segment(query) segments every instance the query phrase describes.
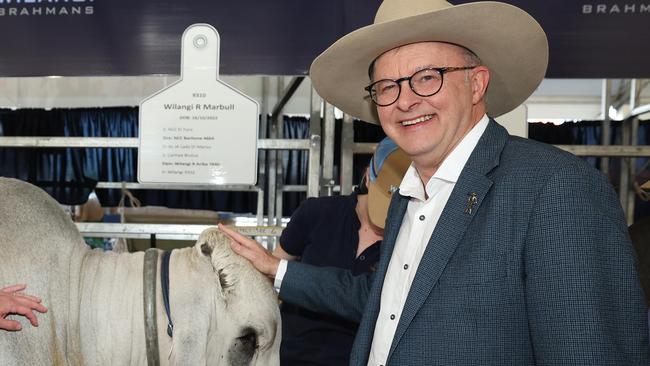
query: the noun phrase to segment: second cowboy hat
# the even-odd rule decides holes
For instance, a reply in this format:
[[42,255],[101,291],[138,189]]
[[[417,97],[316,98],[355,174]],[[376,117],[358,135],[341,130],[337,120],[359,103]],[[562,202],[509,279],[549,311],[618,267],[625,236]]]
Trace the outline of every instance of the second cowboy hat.
[[406,171],[411,164],[411,160],[390,138],[385,137],[378,145],[371,159],[369,166],[368,199],[368,210],[370,221],[377,227],[384,228],[388,209],[393,193],[398,189],[401,182]]
[[[315,59],[310,70],[310,76],[314,87],[320,96],[346,113],[367,122],[379,123],[375,107],[363,88],[370,83],[368,71],[370,64],[384,52],[403,45],[426,41],[436,41],[456,44],[472,50],[490,70],[490,80],[487,92],[488,116],[497,117],[514,109],[529,97],[544,77],[548,61],[548,45],[546,36],[540,25],[527,13],[518,7],[500,2],[486,1],[455,5],[442,0],[385,0],[379,7],[373,24],[361,28],[342,37]],[[459,65],[438,65],[442,67]]]

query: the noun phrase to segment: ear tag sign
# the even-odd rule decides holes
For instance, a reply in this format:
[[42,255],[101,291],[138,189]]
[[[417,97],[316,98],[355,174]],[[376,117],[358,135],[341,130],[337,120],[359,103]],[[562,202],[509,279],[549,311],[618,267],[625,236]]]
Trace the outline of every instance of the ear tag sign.
[[182,36],[181,76],[178,81],[142,101],[140,105],[138,171],[138,180],[142,183],[224,184],[243,184],[252,185],[256,184],[257,162],[257,147],[259,111],[258,102],[219,80],[219,35],[214,27],[206,24],[194,24],[187,28]]

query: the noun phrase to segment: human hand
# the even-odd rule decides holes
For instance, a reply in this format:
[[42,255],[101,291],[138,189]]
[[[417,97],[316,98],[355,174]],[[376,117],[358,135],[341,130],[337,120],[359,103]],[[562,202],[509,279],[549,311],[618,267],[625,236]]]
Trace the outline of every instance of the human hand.
[[33,326],[38,326],[38,321],[33,311],[44,313],[48,310],[45,306],[41,304],[41,299],[21,292],[27,287],[23,284],[19,284],[7,287],[0,290],[0,329],[15,331],[21,330],[22,326],[20,322],[13,320],[7,320],[6,317],[12,314],[18,314],[26,317]]
[[230,245],[234,252],[249,260],[258,271],[267,276],[273,279],[276,275],[280,260],[267,251],[262,245],[253,239],[245,236],[233,229],[219,223],[218,228],[231,239]]

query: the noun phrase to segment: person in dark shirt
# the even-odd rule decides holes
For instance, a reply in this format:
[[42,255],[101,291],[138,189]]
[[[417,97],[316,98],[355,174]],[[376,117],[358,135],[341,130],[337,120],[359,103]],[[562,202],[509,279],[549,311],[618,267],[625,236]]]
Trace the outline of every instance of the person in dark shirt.
[[[311,198],[304,201],[292,216],[280,239],[280,243],[273,252],[275,256],[288,260],[296,260],[313,265],[335,267],[351,270],[354,275],[372,272],[379,259],[379,248],[383,234],[383,228],[390,197],[390,186],[397,187],[410,162],[401,150],[388,138],[380,143],[360,184],[351,195]],[[345,365],[349,363],[349,356],[358,325],[356,322],[339,317],[314,313],[285,301],[281,306],[282,324],[281,365]]]

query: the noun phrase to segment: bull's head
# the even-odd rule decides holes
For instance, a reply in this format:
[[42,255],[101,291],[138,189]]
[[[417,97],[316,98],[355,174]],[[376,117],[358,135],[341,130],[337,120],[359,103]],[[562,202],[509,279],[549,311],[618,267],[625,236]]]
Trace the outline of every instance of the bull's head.
[[[172,364],[247,365],[278,365],[281,327],[277,296],[269,280],[252,267],[248,261],[234,253],[229,246],[229,238],[215,228],[210,228],[203,232],[192,250],[189,261],[194,269],[183,289],[170,289],[171,296],[179,306],[193,309],[185,324],[174,318],[174,303],[171,311],[174,324],[174,337],[170,360]],[[205,361],[198,355],[187,354],[197,350],[196,341],[201,343],[205,336]],[[165,353],[161,343],[161,356]]]

